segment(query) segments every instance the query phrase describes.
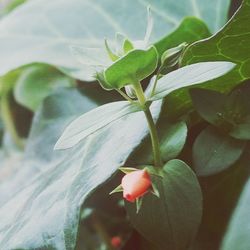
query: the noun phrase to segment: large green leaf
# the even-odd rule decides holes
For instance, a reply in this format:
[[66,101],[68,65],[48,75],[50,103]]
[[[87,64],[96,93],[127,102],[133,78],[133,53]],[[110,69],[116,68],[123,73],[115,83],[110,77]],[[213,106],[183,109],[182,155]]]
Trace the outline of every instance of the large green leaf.
[[166,96],[170,93],[177,89],[185,87],[202,83],[216,78],[225,74],[233,68],[235,64],[228,62],[202,62],[204,63],[199,63],[186,66],[171,72],[159,79],[156,86],[154,94],[150,99],[153,100],[157,100],[162,98]]
[[[20,164],[20,170],[8,181],[0,187],[1,198],[0,213],[0,249],[44,249],[73,250],[75,246],[80,208],[86,197],[91,191],[110,177],[125,161],[133,150],[148,132],[147,124],[143,113],[135,113],[123,118],[100,130],[71,149],[53,152],[54,144],[67,124],[82,113],[97,106],[89,98],[81,96],[76,90],[65,91],[45,99],[44,105],[35,116],[24,159]],[[151,107],[155,120],[160,110],[160,103],[158,102]],[[109,198],[107,189],[107,200]]]
[[243,152],[246,143],[243,141],[237,140],[223,133],[221,133],[215,128],[209,126],[199,134],[195,141],[193,148],[193,161],[195,169],[197,174],[201,176],[205,176],[213,174],[220,172],[224,170],[235,163],[239,159]]
[[15,84],[14,93],[15,98],[18,103],[28,108],[33,111],[35,111],[41,103],[45,97],[52,94],[56,89],[64,87],[69,87],[73,86],[74,82],[73,80],[54,69],[45,65],[34,65],[23,69]]
[[179,160],[170,160],[164,167],[163,177],[152,176],[152,179],[158,189],[161,197],[159,198],[151,194],[146,194],[143,199],[142,205],[139,213],[137,213],[135,204],[126,202],[126,208],[131,221],[135,227],[143,236],[161,249],[172,250],[186,250],[193,241],[200,223],[202,211],[202,195],[198,181],[192,170],[183,162]]
[[228,95],[223,94],[212,90],[202,89],[192,89],[191,94],[192,100],[195,108],[202,117],[204,119],[212,124],[216,125],[222,130],[229,134],[233,137],[237,139],[241,139],[246,140],[250,139],[250,101],[249,97],[250,93],[250,84],[246,83],[239,86],[235,89]]
[[250,249],[250,240],[249,236],[250,230],[249,216],[250,210],[250,182],[249,179],[245,186],[242,194],[239,200],[235,210],[234,212],[230,223],[221,247],[221,250],[245,250]]
[[72,147],[85,138],[90,135],[96,132],[102,128],[106,126],[112,122],[124,116],[135,112],[142,111],[142,109],[138,103],[131,103],[127,101],[116,102],[110,103],[103,105],[80,116],[75,120],[69,124],[55,145],[55,149],[64,149]]
[[[236,63],[238,66],[230,73],[218,79],[208,82],[204,87],[225,92],[230,90],[240,82],[245,79],[250,77],[249,73],[250,61],[249,45],[250,41],[250,25],[249,27],[250,17],[249,13],[250,9],[250,0],[244,0],[242,6],[226,25],[213,36],[209,38],[197,42],[191,45],[186,51],[182,60],[183,65],[207,61],[230,61]],[[185,114],[191,107],[191,100],[186,90],[180,90],[168,97],[166,103],[167,106],[175,106],[171,111],[171,116],[176,116],[176,114]]]
[[[120,1],[112,0],[95,0],[91,1],[83,0],[72,0],[68,1],[60,0],[39,0],[35,1],[30,1],[3,19],[0,24],[0,52],[1,56],[0,61],[0,74],[2,75],[13,69],[32,62],[41,62],[54,65],[60,68],[75,77],[84,80],[92,80],[93,69],[88,67],[82,68],[71,54],[69,47],[71,45],[77,45],[85,47],[103,47],[103,38],[112,39],[117,31],[134,40],[143,39],[146,25],[146,7],[150,5],[154,16],[155,24],[151,40],[151,42],[155,42],[170,32],[179,25],[180,21],[186,16],[195,16],[205,20],[208,24],[212,31],[218,30],[225,22],[227,17],[227,12],[230,2],[229,0],[212,0],[208,2],[202,0],[176,1],[155,0],[151,1],[127,0]],[[198,33],[200,29],[199,25],[193,25],[197,27],[196,31],[186,27],[183,32],[189,34],[193,32]]]

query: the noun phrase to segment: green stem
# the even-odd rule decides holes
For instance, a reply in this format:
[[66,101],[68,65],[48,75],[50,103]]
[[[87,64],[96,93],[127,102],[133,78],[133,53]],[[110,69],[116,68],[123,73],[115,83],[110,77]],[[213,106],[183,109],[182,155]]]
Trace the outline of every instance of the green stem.
[[155,92],[158,80],[160,74],[160,70],[159,70],[156,75],[153,86],[150,96],[151,98],[155,93]]
[[15,124],[13,118],[11,110],[9,97],[9,93],[6,93],[2,95],[1,100],[1,112],[3,121],[5,128],[10,134],[11,137],[15,143],[18,147],[18,148],[23,149],[24,147],[23,143],[16,130]]
[[144,111],[148,124],[150,132],[152,147],[154,158],[154,162],[156,167],[162,167],[163,165],[161,157],[160,148],[159,140],[157,130],[150,111],[149,108],[145,111]]
[[133,101],[130,97],[125,94],[122,90],[118,89],[116,89],[118,93],[128,101],[132,103]]
[[138,100],[144,109],[144,113],[146,117],[149,129],[152,147],[153,154],[154,158],[154,163],[156,167],[162,167],[163,165],[161,157],[160,146],[157,130],[152,116],[151,112],[149,108],[146,104],[146,99],[142,88],[140,82],[136,82],[135,84],[134,82],[134,87]]

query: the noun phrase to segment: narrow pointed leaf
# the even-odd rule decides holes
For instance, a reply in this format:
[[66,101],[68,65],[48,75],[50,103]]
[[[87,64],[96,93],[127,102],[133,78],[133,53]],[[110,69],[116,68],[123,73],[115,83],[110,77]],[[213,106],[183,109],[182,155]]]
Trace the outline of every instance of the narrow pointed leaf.
[[175,90],[181,88],[198,84],[214,79],[223,75],[230,71],[230,70],[236,65],[230,62],[222,62],[205,62],[189,65],[176,70],[166,75],[159,79],[156,87],[155,94],[151,98],[151,100],[157,100],[163,98]]
[[57,142],[54,149],[64,149],[72,147],[85,138],[90,135],[114,121],[128,114],[136,112],[141,111],[141,107],[136,103],[132,104],[126,101],[122,101],[116,102],[106,104],[95,109],[79,117],[70,124],[65,130],[62,135]]
[[120,167],[119,170],[126,174],[129,173],[134,172],[132,171],[137,171],[138,169],[130,167]]
[[122,186],[120,185],[117,187],[109,193],[111,195],[115,193],[122,192],[123,190]]

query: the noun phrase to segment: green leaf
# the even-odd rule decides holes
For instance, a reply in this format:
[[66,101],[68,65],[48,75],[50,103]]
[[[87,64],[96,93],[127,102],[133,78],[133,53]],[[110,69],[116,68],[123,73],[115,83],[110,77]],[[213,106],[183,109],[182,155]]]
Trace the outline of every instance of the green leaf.
[[223,94],[211,90],[199,89],[194,89],[190,90],[193,103],[195,108],[198,112],[205,120],[218,127],[229,134],[233,137],[237,139],[241,139],[246,140],[250,139],[250,102],[249,98],[250,92],[250,83],[246,83],[239,86],[234,90],[227,96]]
[[123,51],[125,54],[134,49],[132,42],[127,39],[125,39],[123,45]]
[[170,160],[164,167],[164,178],[153,176],[151,177],[160,193],[160,198],[157,197],[149,193],[144,196],[143,199],[142,205],[138,214],[136,212],[136,207],[134,203],[125,202],[125,205],[132,224],[143,236],[161,249],[182,250],[186,250],[190,245],[194,239],[201,220],[202,206],[202,195],[198,181],[192,170],[183,162],[179,160]]
[[88,136],[96,132],[102,128],[119,119],[127,115],[135,112],[142,111],[141,107],[136,103],[130,103],[126,101],[116,102],[110,103],[103,105],[80,116],[75,120],[69,124],[55,145],[55,149],[64,149],[72,147]]
[[205,23],[201,20],[197,18],[193,17],[185,17],[180,24],[175,30],[158,41],[154,44],[157,50],[159,55],[161,55],[168,49],[170,49],[179,45],[184,42],[191,44],[192,43],[201,39],[208,38],[211,34],[208,29]]
[[[147,123],[142,113],[135,113],[121,119],[102,129],[87,139],[82,141],[75,147],[68,150],[52,152],[54,145],[58,137],[67,124],[82,113],[96,107],[96,103],[86,96],[82,96],[77,90],[64,90],[57,94],[46,98],[43,105],[37,112],[32,127],[23,161],[19,161],[18,170],[13,177],[0,186],[0,249],[60,249],[71,250],[75,249],[75,245],[80,216],[80,209],[87,196],[98,186],[108,179],[116,171],[119,166],[123,165],[128,157],[134,149],[148,133]],[[155,120],[160,113],[160,103],[155,103],[150,107]],[[109,199],[108,190],[106,199]]]
[[[243,4],[237,12],[227,24],[212,37],[197,42],[193,44],[187,49],[182,61],[182,65],[190,64],[207,61],[231,61],[237,64],[237,67],[228,74],[220,78],[212,80],[204,85],[204,87],[222,92],[227,92],[234,87],[244,79],[249,78],[247,68],[249,68],[250,57],[249,48],[250,39],[248,35],[250,31],[250,25],[249,27],[250,17],[248,14],[250,10],[250,0],[244,0]],[[192,105],[188,92],[185,90],[179,90],[167,97],[165,102],[166,108],[170,106],[175,107],[169,111],[167,115],[174,119],[179,116],[187,114],[190,110]]]
[[245,250],[250,248],[249,228],[250,224],[248,218],[249,218],[250,208],[250,181],[249,179],[244,188],[232,217],[230,222],[226,233],[221,247],[220,249],[223,250]]
[[157,66],[158,62],[158,55],[155,47],[151,47],[147,50],[133,50],[115,62],[109,67],[104,71],[105,80],[109,86],[105,86],[111,89],[119,89],[125,86],[142,80],[148,76],[153,73]]
[[214,79],[223,75],[230,71],[230,70],[236,65],[230,62],[202,62],[204,63],[199,63],[186,66],[171,72],[159,79],[153,96],[149,100],[155,100],[162,99],[170,93],[177,89],[189,86],[198,84]]
[[[187,127],[185,122],[170,123],[169,121],[159,119],[159,124],[157,128],[159,133],[160,143],[161,155],[164,162],[175,158],[179,155],[183,148],[186,141],[187,133]],[[131,157],[130,161],[134,164],[153,164],[154,161],[152,153],[152,149],[151,142],[150,138],[147,138],[143,144],[137,149]]]
[[203,119],[214,125],[218,125],[222,123],[224,108],[225,102],[226,104],[227,97],[226,95],[216,91],[204,89],[194,88],[195,89],[190,89],[190,95],[195,109]]
[[43,65],[34,65],[27,68],[23,69],[20,75],[15,84],[14,93],[15,98],[18,103],[24,106],[33,111],[35,111],[46,96],[53,94],[51,93],[59,88],[66,87],[72,87],[74,83],[73,80],[65,76],[56,70],[50,67]]
[[[143,38],[146,25],[147,13],[147,6],[150,4],[155,25],[153,31],[150,42],[154,43],[177,27],[182,19],[187,16],[195,16],[201,19],[204,19],[212,31],[218,30],[226,22],[228,9],[231,0],[212,0],[208,2],[201,0],[182,0],[177,2],[161,0],[147,2],[130,0],[125,1],[121,4],[115,0],[88,1],[86,0],[72,0],[68,1],[62,0],[38,0],[37,2],[29,1],[12,13],[1,20],[0,29],[1,38],[0,47],[0,75],[6,74],[7,72],[23,65],[29,64],[33,62],[39,62],[54,65],[75,78],[86,80],[93,80],[93,68],[89,67],[82,67],[70,53],[69,46],[73,44],[87,48],[94,47],[102,48],[104,54],[103,43],[103,38],[112,39],[116,32],[120,32],[133,41]],[[191,35],[193,28],[185,28],[184,34],[188,33],[192,37],[198,35]],[[199,28],[193,31],[197,34]]]
[[200,176],[205,176],[215,174],[224,170],[231,166],[239,159],[243,152],[246,144],[246,142],[244,141],[237,140],[225,134],[221,133],[216,129],[210,126],[209,126],[198,135],[193,146],[193,162],[196,173]]

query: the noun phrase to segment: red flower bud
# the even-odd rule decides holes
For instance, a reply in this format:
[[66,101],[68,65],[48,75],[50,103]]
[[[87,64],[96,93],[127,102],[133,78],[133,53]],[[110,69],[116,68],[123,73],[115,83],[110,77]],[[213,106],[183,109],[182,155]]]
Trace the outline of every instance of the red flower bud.
[[150,177],[147,171],[145,170],[137,170],[127,174],[122,178],[122,182],[121,185],[123,189],[123,196],[126,200],[130,202],[134,202],[136,198],[138,198],[144,195],[148,190],[151,186],[151,182]]
[[115,236],[111,238],[111,245],[115,248],[119,248],[120,247],[122,242],[121,237],[117,236]]

